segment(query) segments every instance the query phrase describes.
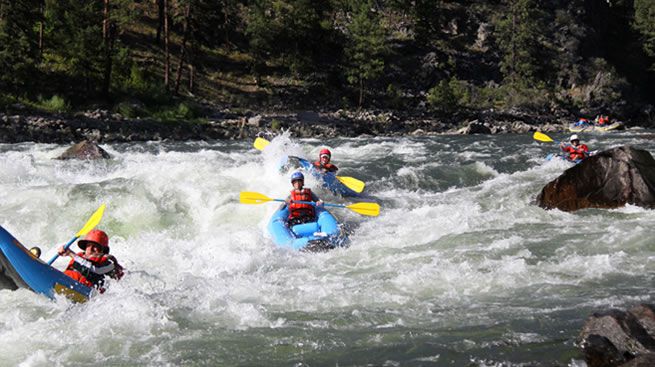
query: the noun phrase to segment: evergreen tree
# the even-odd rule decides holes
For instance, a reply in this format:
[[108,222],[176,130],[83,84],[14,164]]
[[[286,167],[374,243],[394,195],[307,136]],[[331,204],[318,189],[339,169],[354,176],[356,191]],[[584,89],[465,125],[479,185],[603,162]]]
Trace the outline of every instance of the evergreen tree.
[[331,8],[329,0],[257,0],[251,6],[248,20],[247,33],[249,37],[251,49],[256,57],[258,63],[262,64],[270,58],[280,57],[292,71],[299,74],[320,70],[325,59],[329,56],[332,43],[332,28],[330,20]]
[[347,26],[349,39],[345,51],[347,60],[346,73],[348,82],[352,85],[356,87],[359,93],[358,102],[358,106],[362,106],[365,90],[369,82],[374,81],[380,77],[384,71],[385,63],[384,57],[388,52],[388,48],[386,44],[386,30],[381,26],[380,17],[374,8],[373,0],[359,0],[353,4],[352,20]]
[[534,0],[506,0],[507,6],[507,13],[496,22],[497,31],[496,38],[502,55],[500,66],[506,81],[510,86],[521,88],[532,86],[538,79],[543,60],[539,56],[542,45],[539,38],[543,28],[540,24],[542,17],[539,10],[538,2]]
[[36,63],[39,55],[38,38],[36,23],[40,20],[39,5],[39,0],[0,0],[0,93],[7,93],[18,96],[24,93],[24,88],[30,89],[38,79]]
[[641,34],[643,38],[643,46],[648,55],[652,57],[655,56],[655,3],[651,0],[634,0],[634,7],[635,12],[634,21],[634,26]]

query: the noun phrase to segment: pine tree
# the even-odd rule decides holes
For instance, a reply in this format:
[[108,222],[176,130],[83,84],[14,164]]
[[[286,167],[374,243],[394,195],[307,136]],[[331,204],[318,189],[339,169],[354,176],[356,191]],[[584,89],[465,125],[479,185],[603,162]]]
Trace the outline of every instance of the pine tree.
[[[635,12],[634,21],[634,26],[641,34],[643,38],[643,45],[644,49],[651,57],[655,56],[655,3],[651,0],[634,0],[634,7]],[[653,67],[655,67],[654,63]]]
[[0,93],[7,93],[17,96],[25,93],[24,88],[31,89],[38,79],[37,64],[39,53],[38,36],[36,23],[40,20],[39,5],[39,0],[0,0],[0,71]]
[[531,86],[537,82],[542,62],[539,56],[541,47],[540,38],[540,31],[545,28],[540,26],[541,17],[537,0],[506,0],[508,12],[497,21],[497,43],[503,55],[500,64],[501,70],[505,77],[506,83],[517,88],[523,88]]
[[348,82],[357,88],[359,96],[358,99],[358,106],[362,107],[365,91],[368,83],[377,79],[382,75],[385,65],[384,57],[388,50],[386,43],[386,31],[380,24],[380,17],[376,11],[372,0],[359,0],[353,5],[352,20],[348,25],[348,35],[349,39],[345,51],[347,61],[346,72]]

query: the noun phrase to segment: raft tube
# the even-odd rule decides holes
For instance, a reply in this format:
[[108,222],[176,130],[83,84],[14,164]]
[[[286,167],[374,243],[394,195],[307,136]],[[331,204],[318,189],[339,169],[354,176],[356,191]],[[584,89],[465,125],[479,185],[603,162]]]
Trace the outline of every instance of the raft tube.
[[268,231],[273,241],[278,247],[309,251],[323,251],[343,246],[347,239],[335,217],[328,211],[320,207],[316,207],[317,220],[314,222],[309,222],[292,226],[291,229],[287,224],[287,219],[289,215],[288,207],[284,205],[273,214],[267,226]]
[[0,285],[7,289],[26,288],[50,298],[54,300],[55,294],[62,294],[76,302],[84,302],[90,298],[93,289],[78,282],[37,258],[6,230],[0,226]]
[[291,158],[297,159],[301,168],[310,173],[320,182],[322,183],[322,187],[330,191],[334,194],[346,197],[362,197],[362,195],[351,189],[346,186],[338,180],[335,173],[331,172],[323,173],[316,169],[310,161],[299,157],[288,157]]

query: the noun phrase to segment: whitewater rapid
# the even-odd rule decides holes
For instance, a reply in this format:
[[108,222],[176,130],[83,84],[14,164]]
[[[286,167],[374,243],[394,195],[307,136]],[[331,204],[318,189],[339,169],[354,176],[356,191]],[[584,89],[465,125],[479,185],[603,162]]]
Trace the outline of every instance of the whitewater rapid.
[[[261,153],[248,142],[157,142],[102,145],[114,158],[107,161],[85,162],[53,160],[68,146],[30,143],[0,145],[0,224],[27,246],[40,245],[47,260],[55,253],[55,247],[68,241],[103,202],[108,208],[99,227],[109,232],[111,251],[128,270],[122,282],[113,282],[106,293],[78,306],[64,299],[51,300],[27,290],[0,290],[0,366],[102,365],[208,366],[465,365],[583,365],[573,343],[585,318],[593,311],[653,301],[655,265],[655,211],[631,206],[615,210],[546,211],[532,204],[540,189],[569,166],[567,162],[543,160],[558,148],[553,144],[538,144],[527,135],[333,139],[329,140],[277,138]],[[290,189],[289,172],[279,173],[279,160],[284,154],[315,158],[322,147],[330,147],[341,174],[366,181],[368,194],[382,206],[380,217],[362,217],[344,208],[331,211],[351,228],[350,246],[325,253],[300,253],[276,248],[264,232],[267,221],[279,203],[239,204],[239,191],[256,191],[273,198],[284,198]],[[594,150],[629,144],[655,153],[652,130],[633,130],[625,132],[581,137]],[[326,202],[347,203],[351,201],[317,191]],[[61,258],[54,265],[60,269],[67,263]],[[306,185],[317,186],[310,178]]]

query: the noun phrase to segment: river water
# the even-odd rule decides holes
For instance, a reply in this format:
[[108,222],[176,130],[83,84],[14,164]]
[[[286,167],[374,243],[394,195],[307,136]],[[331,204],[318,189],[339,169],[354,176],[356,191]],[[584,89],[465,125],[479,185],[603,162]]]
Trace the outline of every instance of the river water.
[[[136,143],[103,145],[115,158],[99,162],[68,162],[52,160],[68,146],[32,143],[0,145],[0,224],[27,246],[40,245],[47,260],[75,234],[102,202],[108,205],[100,227],[109,233],[112,252],[128,270],[122,281],[112,283],[106,293],[83,304],[73,304],[62,298],[53,301],[27,290],[0,290],[0,366],[94,366],[98,365],[223,366],[585,366],[574,342],[586,316],[611,307],[625,308],[652,300],[655,293],[655,211],[630,206],[616,210],[546,211],[532,204],[542,187],[571,165],[562,161],[545,162],[544,157],[557,149],[555,144],[538,144],[527,135],[333,139],[327,140],[276,138],[263,153],[253,149],[249,142],[190,142]],[[287,175],[278,174],[278,160],[283,153],[313,158],[323,146],[330,147],[341,174],[365,180],[368,191],[382,206],[380,217],[364,217],[345,209],[331,210],[351,230],[350,246],[323,253],[300,253],[276,248],[265,233],[265,225],[278,204],[243,205],[238,200],[239,191],[256,191],[273,198],[286,196],[290,187]],[[594,150],[629,144],[655,153],[654,131],[633,130],[624,132],[581,137]],[[350,201],[317,191],[326,202],[346,203]],[[67,262],[61,258],[54,265],[61,269]],[[564,134],[551,134],[554,139],[565,139]]]

